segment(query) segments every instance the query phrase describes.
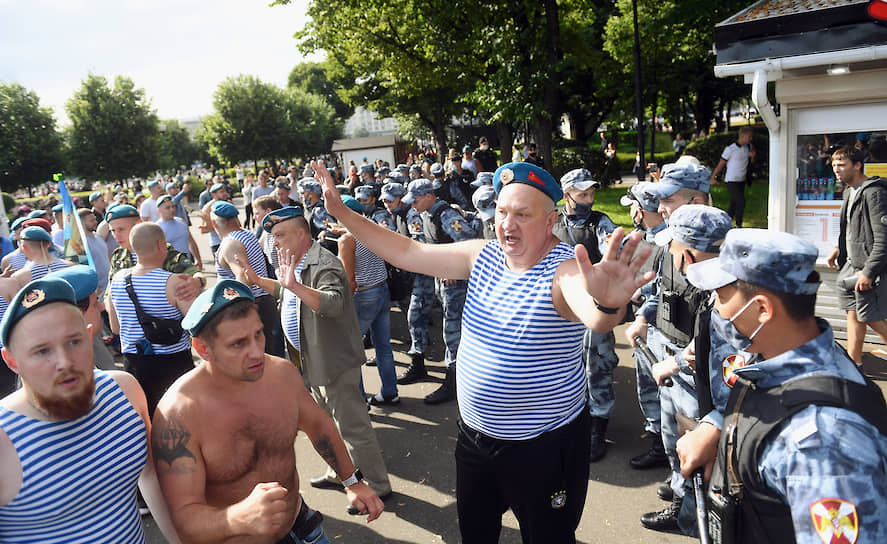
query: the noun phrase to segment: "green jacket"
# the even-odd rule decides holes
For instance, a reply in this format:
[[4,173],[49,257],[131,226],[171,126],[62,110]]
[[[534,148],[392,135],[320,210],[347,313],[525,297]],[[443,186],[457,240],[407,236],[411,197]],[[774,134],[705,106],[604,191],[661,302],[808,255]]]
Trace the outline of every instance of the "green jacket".
[[[184,273],[192,276],[200,271],[198,267],[193,264],[187,254],[176,251],[171,244],[167,243],[167,255],[162,267],[165,270],[172,273]],[[114,275],[121,270],[133,267],[135,264],[134,254],[122,247],[118,247],[112,254],[111,259],[111,264],[109,276],[109,284]]]
[[307,252],[300,278],[302,284],[322,292],[318,312],[306,305],[299,303],[301,356],[305,382],[310,386],[326,386],[347,370],[358,367],[365,361],[365,354],[348,278],[340,260],[315,241]]

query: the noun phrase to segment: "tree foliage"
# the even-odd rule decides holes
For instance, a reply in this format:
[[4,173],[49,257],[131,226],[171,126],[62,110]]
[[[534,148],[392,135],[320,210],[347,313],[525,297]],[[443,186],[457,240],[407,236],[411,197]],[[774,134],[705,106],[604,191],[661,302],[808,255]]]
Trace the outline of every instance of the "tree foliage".
[[329,63],[325,62],[303,62],[295,66],[289,74],[288,87],[300,89],[305,92],[321,96],[335,111],[336,116],[344,121],[354,113],[354,107],[343,100],[340,94],[341,85],[336,83],[331,77]]
[[51,179],[51,174],[63,170],[63,141],[55,126],[55,121],[50,109],[40,106],[38,96],[21,85],[14,84],[0,84],[0,185],[7,190],[34,186]]
[[317,154],[328,150],[332,141],[340,135],[343,122],[336,117],[335,110],[320,97],[296,88],[283,89],[252,76],[241,75],[228,78],[220,83],[214,94],[214,113],[204,119],[198,131],[199,139],[207,143],[210,154],[230,163],[252,160],[284,158]]
[[198,159],[198,152],[187,130],[179,124],[178,120],[165,120],[160,135],[160,142],[158,168],[163,171],[174,171],[178,169],[185,169]]
[[143,89],[136,89],[132,79],[117,75],[112,88],[104,77],[90,74],[83,82],[81,86],[66,103],[66,109],[71,125],[67,133],[70,150],[71,166],[76,174],[92,179],[105,180],[118,180],[133,176],[147,176],[158,167],[158,154],[160,146],[159,121]]

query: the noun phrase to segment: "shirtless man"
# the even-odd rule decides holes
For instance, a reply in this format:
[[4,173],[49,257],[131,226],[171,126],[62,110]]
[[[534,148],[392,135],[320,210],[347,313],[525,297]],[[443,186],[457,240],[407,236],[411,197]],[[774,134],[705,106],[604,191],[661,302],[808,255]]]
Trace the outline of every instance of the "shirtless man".
[[288,361],[264,353],[263,327],[250,288],[235,280],[222,280],[197,298],[182,323],[193,337],[193,346],[204,362],[180,378],[163,397],[155,413],[152,440],[158,477],[176,528],[185,541],[272,543],[324,542],[320,517],[301,500],[293,443],[299,430],[305,431],[317,451],[342,479],[349,502],[361,511],[369,513],[368,522],[378,518],[385,505],[363,481],[361,472],[354,466],[331,418],[315,403],[296,368]]

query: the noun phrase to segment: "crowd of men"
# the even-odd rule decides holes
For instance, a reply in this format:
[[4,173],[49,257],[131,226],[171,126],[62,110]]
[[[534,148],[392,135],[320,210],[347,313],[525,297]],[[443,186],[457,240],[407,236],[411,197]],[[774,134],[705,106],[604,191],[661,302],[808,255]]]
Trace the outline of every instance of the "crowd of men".
[[[584,509],[590,465],[606,456],[606,431],[614,409],[615,327],[623,322],[636,360],[638,397],[652,445],[628,463],[635,469],[664,468],[669,474],[657,493],[669,506],[639,518],[646,528],[698,536],[700,530],[722,542],[877,542],[887,540],[887,409],[879,389],[858,370],[855,346],[848,355],[835,343],[829,323],[815,317],[817,248],[790,234],[733,227],[731,216],[710,204],[711,171],[687,154],[660,170],[658,181],[634,184],[620,202],[629,209],[636,230],[627,234],[593,206],[599,182],[583,167],[555,179],[536,156],[499,166],[486,140],[451,153],[445,163],[361,164],[344,176],[319,160],[275,178],[267,171],[244,175],[245,222],[224,179],[210,178],[198,204],[199,231],[208,238],[218,279],[209,287],[176,182],[152,181],[139,208],[93,194],[80,216],[104,267],[68,266],[48,217],[38,214],[11,225],[19,248],[2,259],[0,340],[6,365],[0,411],[0,484],[0,542],[143,541],[137,497],[141,496],[168,541],[327,542],[321,513],[309,507],[300,492],[293,440],[302,429],[329,469],[309,480],[312,487],[344,489],[350,514],[379,518],[393,489],[368,410],[400,404],[398,386],[425,380],[431,309],[442,306],[445,380],[423,400],[432,405],[458,400],[458,439],[455,450],[458,522],[464,543],[497,543],[505,510],[515,513],[524,542],[573,542]],[[857,278],[841,299],[858,330],[885,323],[877,297],[887,270],[884,229],[868,228],[855,214],[887,213],[883,180],[863,177],[851,148],[835,153],[835,172],[850,188],[840,249],[841,278]],[[410,366],[398,377],[391,350],[391,304],[408,312]],[[364,391],[365,344],[373,345],[382,390]],[[100,333],[118,339],[126,373],[117,370]],[[46,477],[71,470],[75,479]],[[34,448],[57,435],[51,448]]]

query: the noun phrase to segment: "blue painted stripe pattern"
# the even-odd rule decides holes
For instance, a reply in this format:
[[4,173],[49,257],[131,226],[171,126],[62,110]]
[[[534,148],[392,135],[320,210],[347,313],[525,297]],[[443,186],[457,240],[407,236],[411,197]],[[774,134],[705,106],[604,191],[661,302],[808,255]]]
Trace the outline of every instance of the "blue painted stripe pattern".
[[[295,349],[300,351],[299,305],[300,299],[293,292],[288,289],[282,289],[283,295],[281,305],[281,327],[289,342]],[[294,271],[295,276],[301,280],[301,274],[305,261],[304,255]]]
[[567,321],[556,312],[551,295],[552,280],[559,264],[575,256],[573,247],[561,242],[534,267],[522,273],[514,273],[507,268],[500,244],[494,239],[483,248],[471,271],[462,321],[462,335],[457,357],[457,392],[461,417],[470,427],[496,438],[512,440],[530,439],[571,422],[584,408],[586,401],[586,381],[581,355],[582,339],[586,328],[583,324]]
[[31,281],[41,279],[51,272],[64,269],[68,266],[68,263],[62,260],[56,259],[48,265],[44,265],[35,263],[31,263]]
[[[267,265],[262,247],[256,238],[255,235],[247,230],[242,229],[226,234],[226,238],[231,238],[241,243],[244,247],[250,265],[259,277],[268,277]],[[228,279],[236,279],[232,269],[221,266],[217,266],[217,273],[219,278]],[[268,295],[268,293],[254,284],[251,288],[254,297]]]
[[142,544],[145,540],[136,500],[136,484],[147,459],[147,441],[145,424],[114,380],[106,373],[95,369],[96,386],[95,403],[90,412],[75,420],[59,422],[39,421],[0,407],[0,426],[9,436],[23,466],[23,484],[18,496],[9,504],[0,508],[0,543],[75,543]]
[[[132,280],[135,292],[144,311],[149,315],[155,317],[181,320],[184,316],[178,309],[170,304],[166,296],[166,283],[171,273],[157,267],[143,276],[132,275]],[[144,332],[137,318],[134,306],[125,288],[125,271],[121,271],[114,275],[111,285],[111,297],[120,325],[122,351],[125,353],[138,354],[137,344],[144,336]],[[151,344],[155,354],[171,354],[187,350],[191,348],[190,336],[185,331],[178,343],[170,345]]]

